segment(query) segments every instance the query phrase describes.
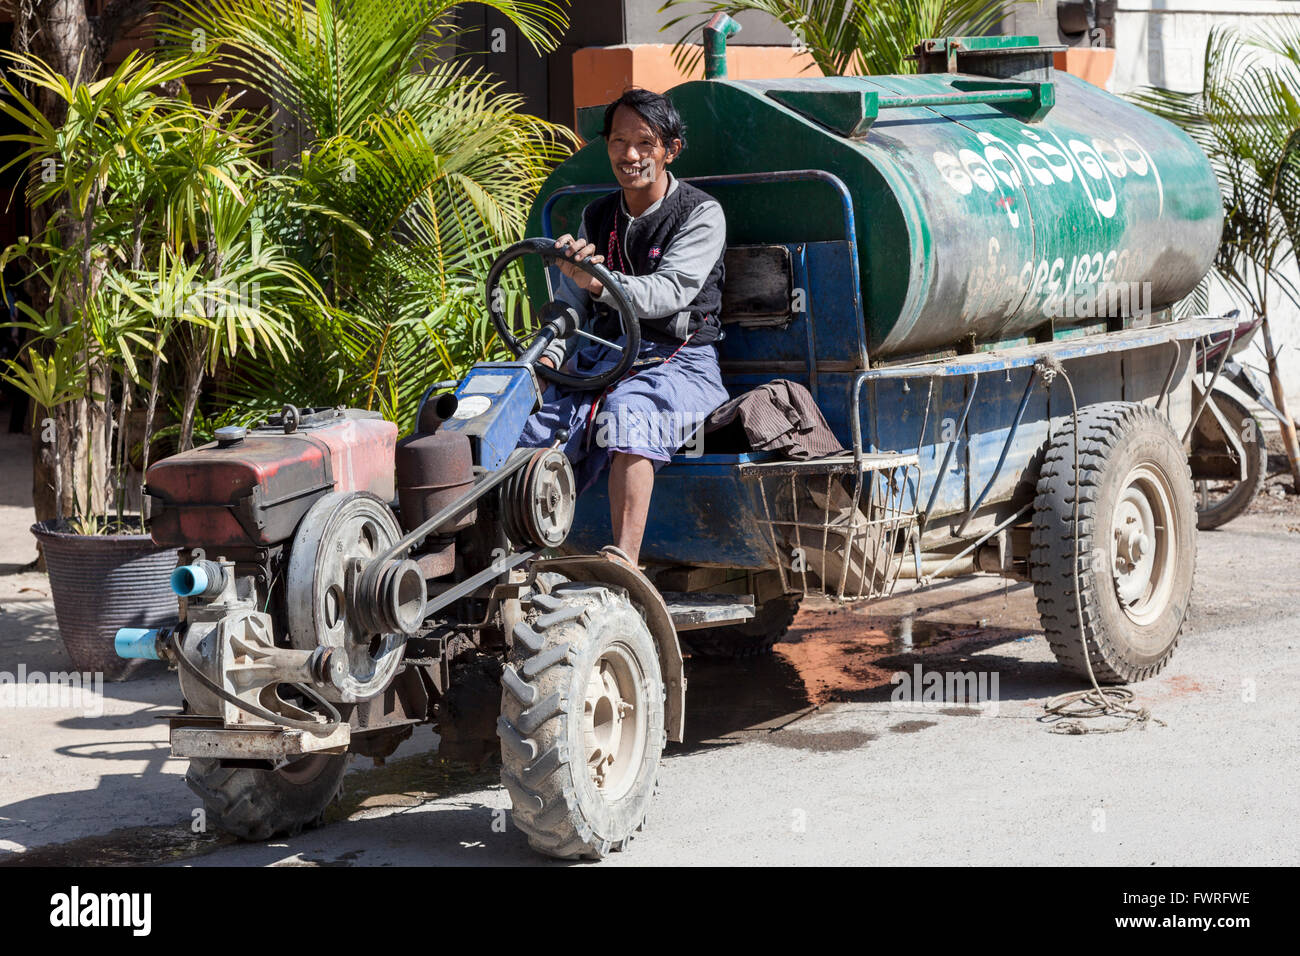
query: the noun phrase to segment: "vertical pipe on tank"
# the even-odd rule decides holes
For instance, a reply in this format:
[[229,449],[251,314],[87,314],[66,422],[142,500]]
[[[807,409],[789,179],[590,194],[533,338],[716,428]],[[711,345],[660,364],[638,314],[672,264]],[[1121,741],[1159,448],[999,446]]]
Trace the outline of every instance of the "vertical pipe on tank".
[[712,17],[704,27],[703,34],[706,79],[725,79],[727,75],[726,40],[740,31],[741,25],[725,13],[719,12]]

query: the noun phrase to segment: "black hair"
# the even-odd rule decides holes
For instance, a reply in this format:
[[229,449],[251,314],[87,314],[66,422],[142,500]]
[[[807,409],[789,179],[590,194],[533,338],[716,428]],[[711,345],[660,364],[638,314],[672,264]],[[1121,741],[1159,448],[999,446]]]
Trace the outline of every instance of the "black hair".
[[680,140],[680,151],[684,151],[686,145],[685,127],[677,109],[667,97],[642,88],[630,88],[606,107],[602,135],[607,140],[611,132],[614,115],[619,106],[627,106],[644,119],[666,148],[671,149],[673,140]]

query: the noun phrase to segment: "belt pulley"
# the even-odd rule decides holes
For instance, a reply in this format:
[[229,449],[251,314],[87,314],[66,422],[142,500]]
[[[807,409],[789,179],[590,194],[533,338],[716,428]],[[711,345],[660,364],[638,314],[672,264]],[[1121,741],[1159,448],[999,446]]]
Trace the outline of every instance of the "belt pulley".
[[572,523],[577,493],[574,473],[566,455],[558,449],[543,448],[537,450],[526,464],[507,479],[501,489],[501,513],[503,526],[511,543],[521,550],[558,547],[566,538]]

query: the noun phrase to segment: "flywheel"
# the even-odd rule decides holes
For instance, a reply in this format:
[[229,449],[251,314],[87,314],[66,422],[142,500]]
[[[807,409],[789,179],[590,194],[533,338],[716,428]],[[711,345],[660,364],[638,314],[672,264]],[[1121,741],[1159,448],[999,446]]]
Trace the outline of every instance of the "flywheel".
[[[384,633],[353,605],[356,583],[362,570],[401,538],[401,530],[389,507],[372,494],[356,492],[333,492],[318,500],[303,518],[293,541],[287,572],[287,610],[290,638],[294,648],[311,650],[321,645],[345,654],[349,673],[337,686],[323,688],[324,697],[347,704],[373,697],[386,687],[400,664],[406,637],[400,633]],[[424,596],[422,587],[409,598],[423,605]]]

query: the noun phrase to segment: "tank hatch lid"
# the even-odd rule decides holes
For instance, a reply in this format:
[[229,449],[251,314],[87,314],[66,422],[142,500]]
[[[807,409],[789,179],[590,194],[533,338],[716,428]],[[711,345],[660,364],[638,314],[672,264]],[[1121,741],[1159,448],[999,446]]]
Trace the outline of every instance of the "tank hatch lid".
[[879,94],[875,91],[862,88],[850,89],[819,88],[773,88],[766,91],[767,96],[835,133],[849,138],[864,135],[878,116],[879,108]]
[[1062,45],[1041,45],[1038,36],[975,36],[926,39],[916,46],[912,59],[917,60],[919,73],[963,73],[993,78],[1046,82],[1052,79],[1055,53],[1068,49]]
[[860,138],[868,133],[882,111],[928,107],[952,107],[983,103],[1031,123],[1041,120],[1055,106],[1055,90],[1052,82],[994,79],[975,76],[933,77],[922,81],[928,87],[901,94],[879,88],[868,78],[844,77],[757,82],[747,81],[743,84],[761,90],[766,96],[836,134],[847,138]]

